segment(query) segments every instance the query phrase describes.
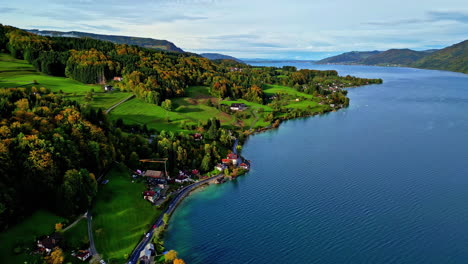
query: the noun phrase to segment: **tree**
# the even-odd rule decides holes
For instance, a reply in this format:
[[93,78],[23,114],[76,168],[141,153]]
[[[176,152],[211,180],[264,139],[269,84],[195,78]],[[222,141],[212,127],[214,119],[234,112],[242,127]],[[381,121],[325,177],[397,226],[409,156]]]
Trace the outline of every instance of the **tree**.
[[200,168],[204,171],[208,171],[210,170],[210,166],[211,156],[209,153],[207,153],[202,160],[202,162]]
[[58,232],[62,230],[63,226],[63,224],[61,223],[57,223],[56,222],[55,227],[56,232]]
[[169,221],[169,216],[166,212],[163,216],[163,221],[165,225],[167,225]]
[[167,99],[163,101],[161,105],[161,107],[167,111],[172,111],[172,104],[171,100]]
[[171,250],[164,255],[165,261],[167,263],[173,262],[177,257],[177,252],[175,250]]
[[64,260],[64,258],[63,251],[58,247],[56,247],[49,256],[46,256],[45,259],[48,264],[62,264]]
[[132,152],[130,155],[129,159],[128,160],[128,166],[133,169],[136,169],[139,165],[140,163],[138,155],[136,152]]

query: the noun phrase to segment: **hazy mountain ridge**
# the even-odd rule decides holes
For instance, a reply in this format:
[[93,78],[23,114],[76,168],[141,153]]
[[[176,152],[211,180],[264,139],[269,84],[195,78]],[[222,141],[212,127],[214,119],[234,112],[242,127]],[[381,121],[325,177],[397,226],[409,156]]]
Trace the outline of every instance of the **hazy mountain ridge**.
[[146,48],[156,49],[174,52],[184,52],[184,51],[171,42],[166,40],[161,40],[150,38],[146,38],[125,36],[98,34],[84,32],[74,31],[66,32],[46,30],[35,30],[37,29],[28,30],[24,30],[34,34],[45,36],[62,37],[87,37],[100,40],[114,42],[112,43],[122,44],[135,45]]
[[[317,62],[319,64],[355,64],[370,65],[393,66],[403,66],[427,69],[434,69],[468,73],[468,40],[467,40],[439,50],[437,49],[433,49],[421,51],[417,51],[409,49],[391,49],[382,52],[376,51],[371,52],[367,51],[360,52],[358,51],[348,52],[323,59]],[[369,56],[370,53],[376,53]]]
[[238,62],[243,63],[243,61],[237,58],[227,55],[216,53],[202,53],[198,55],[200,55],[205,58],[207,58],[211,60],[233,60]]
[[437,51],[421,59],[410,65],[410,66],[418,68],[433,69],[453,71],[465,73],[468,73],[468,40],[464,41]]
[[409,65],[428,55],[429,53],[421,51],[416,51],[408,49],[392,49],[373,55],[360,61],[359,64],[372,65]]
[[374,55],[381,53],[383,51],[379,51],[375,50],[377,51],[353,51],[330,57],[323,59],[317,62],[319,64],[352,64],[357,63],[362,60]]

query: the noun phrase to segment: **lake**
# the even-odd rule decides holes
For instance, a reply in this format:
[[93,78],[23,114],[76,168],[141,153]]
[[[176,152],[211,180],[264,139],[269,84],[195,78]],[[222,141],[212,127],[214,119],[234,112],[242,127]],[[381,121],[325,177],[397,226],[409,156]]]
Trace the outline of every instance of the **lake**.
[[[319,65],[308,63],[285,63],[299,68],[322,69],[335,69],[342,75],[384,79],[384,84],[349,89],[350,104],[348,108],[320,116],[287,121],[279,129],[252,136],[244,146],[243,155],[252,161],[252,171],[232,182],[221,185],[210,186],[196,192],[185,200],[173,215],[165,240],[166,249],[176,249],[187,264],[205,263],[235,264],[260,263],[468,263],[468,75],[449,72],[390,67]],[[262,63],[268,66],[281,66],[283,63]]]

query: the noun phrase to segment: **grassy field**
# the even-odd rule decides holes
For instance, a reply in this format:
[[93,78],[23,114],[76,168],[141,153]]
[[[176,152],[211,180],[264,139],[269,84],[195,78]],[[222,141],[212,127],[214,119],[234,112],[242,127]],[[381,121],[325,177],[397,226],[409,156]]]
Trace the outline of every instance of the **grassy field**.
[[231,126],[234,121],[233,117],[220,111],[214,107],[206,105],[207,100],[217,100],[208,94],[208,87],[200,86],[189,87],[187,92],[188,97],[172,98],[173,107],[173,111],[167,111],[161,107],[156,105],[147,103],[142,100],[136,98],[124,103],[113,110],[110,114],[111,119],[114,120],[121,118],[128,124],[146,124],[148,128],[153,128],[158,130],[190,132],[181,128],[183,123],[196,125],[207,122],[210,118],[215,117],[219,119],[223,125]]
[[14,248],[21,248],[25,249],[28,248],[32,250],[35,248],[36,237],[53,233],[56,223],[61,223],[64,219],[46,211],[40,210],[15,226],[0,234],[0,263],[26,263],[31,264],[38,263],[36,264],[43,263],[41,256],[36,255],[32,255],[24,253],[20,254],[16,254],[13,252]]
[[294,88],[284,86],[276,85],[265,85],[265,87],[263,90],[265,94],[270,96],[276,94],[286,94],[298,97],[304,97],[310,99],[315,98],[313,97],[315,96],[296,91]]
[[87,229],[87,220],[86,218],[82,218],[76,225],[67,230],[68,231],[63,232],[63,235],[67,245],[72,249],[84,249],[83,245],[84,246],[89,245],[89,241]]
[[106,259],[124,260],[127,256],[134,248],[142,237],[144,232],[148,230],[152,222],[162,212],[158,210],[147,201],[143,200],[141,193],[145,190],[143,183],[131,183],[130,171],[113,168],[107,176],[109,183],[101,186],[93,210],[93,220],[94,238],[98,252]]
[[[57,92],[61,91],[65,93],[65,98],[83,103],[84,103],[84,95],[92,89],[95,91],[94,98],[90,105],[93,107],[106,109],[131,95],[131,93],[119,92],[105,93],[102,89],[101,85],[89,85],[67,78],[50,76],[36,71],[27,61],[16,59],[7,54],[0,53],[0,88],[11,88],[21,86],[31,87],[32,86],[49,88],[53,92]],[[34,85],[30,84],[36,80],[38,84]]]

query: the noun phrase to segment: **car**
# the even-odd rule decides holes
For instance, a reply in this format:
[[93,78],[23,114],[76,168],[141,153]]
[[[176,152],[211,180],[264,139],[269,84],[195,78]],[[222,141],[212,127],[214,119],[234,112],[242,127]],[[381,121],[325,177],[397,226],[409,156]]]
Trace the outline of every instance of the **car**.
[[151,228],[156,229],[157,227],[157,225],[153,225],[153,227]]
[[99,262],[99,263],[103,264],[107,264],[106,263],[102,258]]
[[150,234],[151,233],[147,233],[146,236],[146,238],[148,238]]

